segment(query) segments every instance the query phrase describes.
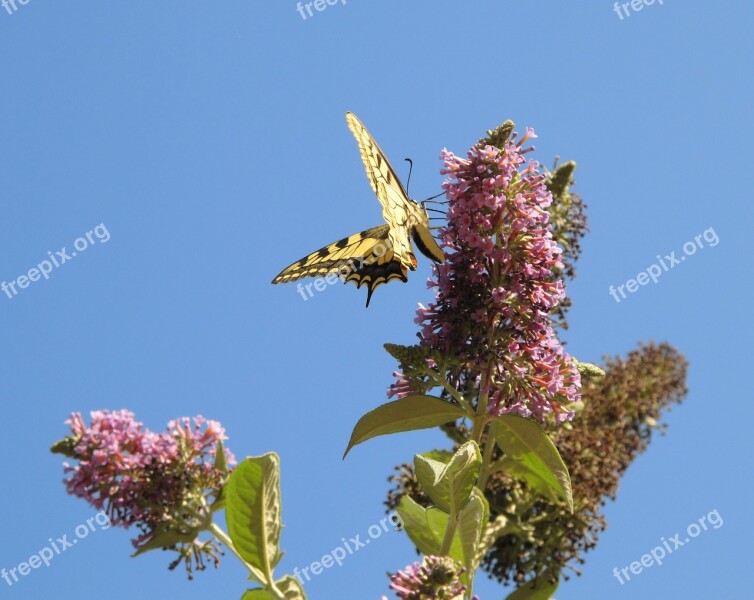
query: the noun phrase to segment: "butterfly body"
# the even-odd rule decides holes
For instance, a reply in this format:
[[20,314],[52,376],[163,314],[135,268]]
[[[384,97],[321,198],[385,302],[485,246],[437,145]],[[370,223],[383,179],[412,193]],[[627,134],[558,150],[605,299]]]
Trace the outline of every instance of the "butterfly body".
[[432,236],[426,211],[416,202],[410,199],[387,159],[368,131],[354,114],[346,113],[348,127],[356,138],[369,181],[382,206],[382,213],[386,224],[378,226],[350,236],[322,248],[293,263],[273,279],[272,283],[283,283],[307,277],[322,277],[337,273],[345,283],[353,281],[359,289],[364,284],[368,288],[367,302],[368,307],[373,291],[378,285],[397,279],[407,282],[408,270],[416,270],[417,261],[412,249],[411,239],[424,255],[439,264],[445,260],[444,253]]

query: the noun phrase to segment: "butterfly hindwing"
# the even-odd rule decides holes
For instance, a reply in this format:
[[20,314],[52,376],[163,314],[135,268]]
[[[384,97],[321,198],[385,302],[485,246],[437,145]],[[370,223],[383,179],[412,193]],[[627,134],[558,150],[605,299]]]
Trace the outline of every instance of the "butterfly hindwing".
[[367,307],[376,286],[394,279],[407,280],[407,272],[392,250],[389,235],[389,225],[381,225],[345,238],[322,248],[293,263],[273,279],[272,283],[285,283],[307,277],[325,277],[332,274],[338,274],[344,282],[353,281],[358,288],[365,284],[368,290]]

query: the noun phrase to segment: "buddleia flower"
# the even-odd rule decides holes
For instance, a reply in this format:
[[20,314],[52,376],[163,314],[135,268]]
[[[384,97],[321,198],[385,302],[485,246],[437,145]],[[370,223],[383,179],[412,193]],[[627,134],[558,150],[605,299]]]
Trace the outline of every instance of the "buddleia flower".
[[[550,232],[548,208],[552,202],[552,194],[546,185],[547,179],[538,162],[526,160],[526,142],[535,137],[533,130],[529,130],[517,143],[515,134],[499,148],[480,140],[463,159],[446,150],[442,154],[444,165],[442,172],[450,177],[444,185],[448,202],[447,226],[440,231],[446,249],[446,262],[435,267],[432,286],[436,288],[436,301],[417,309],[420,345],[432,348],[456,364],[452,383],[475,396],[482,394],[489,398],[488,411],[493,414],[515,413],[542,421],[549,416],[560,422],[570,419],[574,415],[567,407],[579,399],[580,376],[573,360],[564,350],[551,325],[550,316],[565,296],[562,274],[561,250]],[[395,393],[426,387],[427,379],[401,377],[391,389]]]
[[406,600],[455,600],[463,598],[464,593],[467,589],[460,579],[464,571],[454,560],[447,557],[426,556],[421,563],[414,563],[399,571],[391,576],[390,588],[396,593],[397,597]]
[[190,575],[194,568],[203,569],[206,560],[218,565],[220,550],[215,540],[201,541],[198,537],[211,519],[211,502],[217,498],[228,475],[226,465],[236,462],[228,449],[218,456],[225,434],[219,423],[198,416],[191,419],[186,417],[169,422],[166,431],[158,433],[148,430],[128,411],[103,411],[91,412],[91,422],[87,424],[80,413],[73,413],[67,422],[72,433],[52,447],[52,451],[76,460],[74,464],[64,463],[65,478],[64,483],[69,494],[82,498],[95,508],[105,511],[113,525],[128,528],[135,526],[141,533],[131,541],[137,553],[156,548],[167,548],[180,553],[171,568],[183,561]]

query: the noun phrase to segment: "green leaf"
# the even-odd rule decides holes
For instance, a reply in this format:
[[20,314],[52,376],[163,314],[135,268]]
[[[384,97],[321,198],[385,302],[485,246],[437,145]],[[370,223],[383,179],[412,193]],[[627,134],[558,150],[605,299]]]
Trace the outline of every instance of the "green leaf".
[[[440,547],[434,555],[440,555],[442,541],[449,522],[449,514],[436,507],[431,507],[426,509],[427,521],[429,528],[436,532],[440,532]],[[463,565],[463,549],[460,536],[457,527],[447,556],[452,558],[459,563]]]
[[219,440],[216,448],[215,463],[215,468],[224,474],[228,473],[226,457],[222,440]]
[[[228,469],[224,447],[221,439],[218,443],[216,450],[215,463],[215,468],[219,470],[222,474],[228,475]],[[211,504],[210,508],[213,513],[221,510],[225,508],[225,488],[223,485],[219,490]]]
[[451,460],[454,455],[453,451],[436,449],[420,454],[425,458],[440,462],[445,465]]
[[285,576],[276,582],[276,587],[282,592],[287,600],[306,600],[306,596],[299,580],[292,576]]
[[527,583],[517,588],[514,592],[507,596],[506,600],[550,600],[558,587],[558,583],[553,583],[546,582],[533,588]]
[[262,456],[247,458],[238,465],[230,476],[225,488],[226,516],[230,536],[234,546],[243,559],[262,573],[266,578],[265,584],[272,580],[272,571],[282,556],[279,550],[279,541],[282,527],[279,470],[279,457],[274,453],[269,453]]
[[426,395],[412,395],[383,405],[363,416],[355,426],[347,448],[344,454],[344,458],[353,447],[375,437],[383,435],[429,428],[445,424],[459,419],[465,416],[464,410],[459,407],[439,398]]
[[492,472],[502,471],[509,475],[525,482],[531,489],[555,503],[561,502],[561,499],[553,488],[544,479],[524,465],[514,460],[507,456],[503,456],[502,458],[494,463],[491,468]]
[[530,419],[515,415],[503,415],[494,419],[493,436],[509,460],[506,464],[510,467],[510,460],[518,465],[512,474],[524,478],[526,482],[531,482],[534,489],[551,497],[551,491],[558,498],[566,503],[571,513],[573,512],[573,501],[570,477],[567,468],[554,444],[541,427]]
[[395,509],[402,521],[404,529],[411,540],[421,553],[427,555],[438,555],[440,551],[447,521],[447,514],[444,524],[438,522],[434,518],[431,526],[427,514],[427,509],[417,503],[407,495],[401,498],[400,505]]
[[461,446],[455,453],[449,462],[445,464],[422,455],[415,455],[415,473],[418,480],[423,489],[437,506],[446,512],[455,515],[464,507],[469,500],[473,488],[480,475],[482,460],[480,451],[475,441],[469,441]]
[[[306,596],[300,583],[295,577],[290,576],[286,576],[275,583],[278,590],[282,592],[287,600],[306,600]],[[244,593],[241,600],[275,600],[276,596],[264,589],[259,588],[257,589],[249,590]]]
[[[437,556],[441,554],[442,543],[449,520],[449,515],[437,507],[424,508],[408,496],[403,496],[399,505],[396,510],[401,518],[406,533],[420,552],[425,555],[433,555]],[[463,565],[463,549],[460,536],[456,530],[449,553],[450,557]]]
[[416,478],[423,490],[427,492],[432,500],[437,504],[439,502],[433,497],[438,493],[435,487],[446,464],[420,454],[414,456],[414,470]]
[[474,488],[470,499],[459,515],[457,531],[460,541],[463,558],[461,562],[466,568],[469,580],[468,586],[472,588],[473,576],[478,565],[479,546],[483,531],[489,519],[489,505],[483,494],[478,488]]
[[258,588],[259,589],[248,590],[244,593],[241,600],[275,600],[274,596],[266,590]]

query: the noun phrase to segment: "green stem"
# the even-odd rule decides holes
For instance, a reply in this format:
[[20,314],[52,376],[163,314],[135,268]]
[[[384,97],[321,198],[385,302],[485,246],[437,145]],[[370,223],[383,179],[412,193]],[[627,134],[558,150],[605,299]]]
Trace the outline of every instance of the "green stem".
[[496,445],[494,432],[495,424],[493,423],[490,427],[483,452],[483,461],[477,485],[482,490],[486,490],[486,485],[490,475],[490,468],[494,451]]
[[457,515],[453,513],[449,514],[448,524],[445,533],[440,552],[440,556],[450,556],[450,551],[457,527]]
[[472,410],[468,402],[447,380],[438,378],[438,382],[442,384],[444,388],[467,412],[471,412]]
[[469,403],[461,393],[447,380],[443,374],[447,372],[447,366],[443,363],[440,367],[439,373],[435,373],[434,371],[430,371],[429,375],[437,385],[441,385],[461,406],[465,410],[470,414],[473,412]]
[[[484,444],[481,444],[485,429],[490,419],[487,413],[489,402],[489,385],[491,376],[492,362],[483,374],[481,384],[481,390],[478,397],[477,410],[476,415],[473,420],[472,438],[479,446],[483,446],[483,460],[479,478],[477,482],[477,487],[485,493],[486,484],[489,477],[489,468],[492,458],[494,452],[495,444],[494,436],[488,433]],[[469,599],[473,590],[473,582],[474,574],[472,571],[469,575],[469,588],[467,591]],[[492,331],[489,336],[492,337]]]
[[[481,441],[482,439],[485,427],[488,421],[486,416],[481,416],[477,415],[473,420],[473,425],[471,437],[478,445],[482,445]],[[481,396],[480,398],[480,406],[481,404]]]
[[487,412],[489,401],[489,385],[491,364],[482,375],[481,388],[478,399],[476,415],[473,420],[472,438],[481,446],[481,441],[488,418]]

